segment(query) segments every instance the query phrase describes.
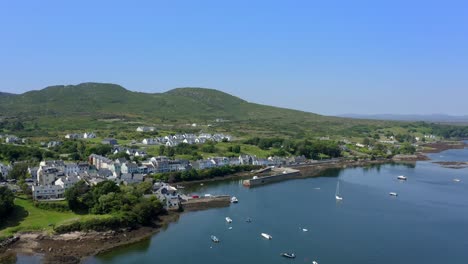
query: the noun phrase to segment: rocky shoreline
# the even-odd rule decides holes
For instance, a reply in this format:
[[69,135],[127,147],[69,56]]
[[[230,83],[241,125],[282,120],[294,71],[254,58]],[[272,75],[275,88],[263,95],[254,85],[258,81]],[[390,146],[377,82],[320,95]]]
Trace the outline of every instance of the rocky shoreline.
[[101,232],[78,232],[56,235],[51,235],[40,233],[28,233],[18,234],[19,240],[14,243],[6,250],[0,253],[0,263],[16,263],[16,254],[29,255],[37,255],[41,257],[43,263],[60,263],[73,264],[80,263],[87,258],[110,250],[119,247],[138,242],[149,238],[156,233],[168,227],[169,224],[177,221],[181,214],[177,212],[170,212],[166,215],[161,216],[158,222],[154,223],[154,227],[142,227],[133,230],[123,229],[115,231]]

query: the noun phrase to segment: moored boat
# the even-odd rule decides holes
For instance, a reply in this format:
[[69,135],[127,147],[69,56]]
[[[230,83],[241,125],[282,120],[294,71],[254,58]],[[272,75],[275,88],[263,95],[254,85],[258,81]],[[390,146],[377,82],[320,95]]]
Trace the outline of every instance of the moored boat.
[[212,235],[211,236],[211,240],[216,243],[219,243],[220,241],[216,236]]
[[297,256],[293,253],[281,253],[281,256],[288,258],[294,258]]
[[273,239],[272,238],[272,236],[266,233],[261,233],[261,236],[269,240]]
[[231,203],[238,203],[238,200],[234,195],[231,199]]
[[229,217],[224,218],[226,219],[226,222],[231,223],[232,223],[232,219]]
[[407,177],[402,175],[401,175],[396,178],[399,180],[407,180]]
[[344,198],[340,195],[339,184],[340,182],[338,178],[336,189],[335,196],[335,197],[337,201],[342,201],[343,199]]
[[454,182],[460,182],[461,180],[457,178],[453,179]]
[[399,195],[395,192],[390,192],[389,195],[392,196],[397,196]]

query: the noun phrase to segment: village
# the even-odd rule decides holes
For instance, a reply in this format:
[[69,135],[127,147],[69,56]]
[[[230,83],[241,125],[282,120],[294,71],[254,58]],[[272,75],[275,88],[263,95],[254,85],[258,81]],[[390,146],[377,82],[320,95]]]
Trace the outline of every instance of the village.
[[[202,145],[208,143],[232,142],[234,138],[230,135],[221,133],[201,133],[197,134],[189,133],[179,133],[156,137],[146,137],[138,142],[134,140],[121,145],[116,138],[98,138],[95,132],[86,132],[82,133],[69,133],[64,135],[65,141],[98,140],[98,144],[108,146],[112,149],[108,155],[101,155],[94,153],[87,156],[87,160],[73,161],[62,159],[43,159],[38,166],[28,166],[25,182],[30,188],[33,199],[39,201],[64,200],[65,191],[80,181],[84,181],[87,185],[92,186],[104,181],[112,181],[119,185],[128,185],[141,183],[147,181],[154,183],[153,193],[164,203],[166,208],[178,208],[180,201],[192,198],[187,196],[182,197],[175,186],[154,179],[153,175],[175,172],[185,172],[205,170],[215,168],[251,165],[261,168],[270,167],[285,167],[314,162],[314,160],[303,155],[297,156],[277,156],[259,157],[250,154],[240,153],[236,156],[213,156],[192,160],[163,155],[150,155],[145,151],[146,147],[157,146],[170,149],[182,144],[195,145]],[[355,158],[362,154],[373,150],[374,145],[383,144],[400,148],[399,140],[393,134],[372,143],[368,141],[354,142],[342,138],[340,146],[341,151],[353,154]],[[2,185],[7,185],[14,190],[21,190],[16,184],[16,180],[7,176],[13,168],[13,164],[0,164],[0,181]],[[23,145],[27,144],[28,140],[11,135],[0,135],[6,144]],[[434,135],[424,135],[413,138],[413,146],[418,147],[418,143],[437,140]],[[59,140],[55,140],[48,142],[41,142],[41,146],[45,148],[52,148],[61,146],[63,142]],[[155,127],[140,126],[135,129],[137,133],[155,132]],[[318,141],[329,141],[330,137],[319,137]],[[392,154],[389,149],[386,154]]]

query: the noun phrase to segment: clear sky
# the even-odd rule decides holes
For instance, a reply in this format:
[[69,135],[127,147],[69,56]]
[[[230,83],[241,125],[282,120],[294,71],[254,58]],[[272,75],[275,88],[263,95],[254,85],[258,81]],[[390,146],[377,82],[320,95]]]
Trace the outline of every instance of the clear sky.
[[177,87],[189,86],[215,88],[254,102],[297,109],[324,114],[358,113],[363,114],[395,113],[418,114],[443,113],[459,115],[468,113],[468,1],[395,0],[291,1],[224,1],[220,0],[208,1],[94,1],[0,0],[0,91],[18,93],[57,84],[76,84],[89,81],[117,83],[133,91],[162,92]]

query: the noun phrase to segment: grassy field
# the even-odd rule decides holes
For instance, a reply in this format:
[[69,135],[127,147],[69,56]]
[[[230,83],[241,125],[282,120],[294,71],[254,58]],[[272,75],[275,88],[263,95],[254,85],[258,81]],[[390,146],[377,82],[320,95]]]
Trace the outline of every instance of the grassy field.
[[14,202],[15,204],[15,208],[13,214],[0,224],[0,237],[12,235],[17,232],[38,231],[53,232],[53,225],[59,225],[70,221],[83,219],[109,217],[106,215],[79,215],[72,212],[60,212],[49,210],[45,210],[38,208],[33,205],[32,201],[23,197],[16,197]]

